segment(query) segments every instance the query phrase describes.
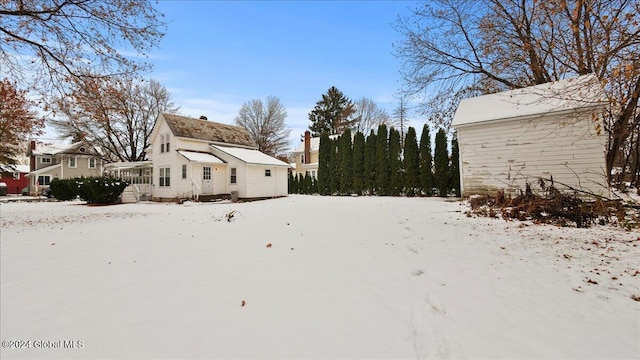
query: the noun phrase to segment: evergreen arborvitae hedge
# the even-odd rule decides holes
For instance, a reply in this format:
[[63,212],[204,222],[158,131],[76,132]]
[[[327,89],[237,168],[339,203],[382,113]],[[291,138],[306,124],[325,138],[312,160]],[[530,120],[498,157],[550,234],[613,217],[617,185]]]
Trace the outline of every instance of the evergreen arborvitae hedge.
[[372,129],[370,133],[367,137],[365,143],[364,177],[364,193],[371,195],[375,193],[376,183],[376,164],[377,160],[376,158],[377,140],[375,132]]
[[389,132],[389,180],[390,182],[389,195],[398,196],[403,192],[403,169],[401,155],[402,150],[401,145],[401,135],[397,130],[392,127]]
[[354,137],[353,146],[353,176],[352,189],[353,193],[360,195],[364,193],[365,175],[365,140],[364,135],[359,130]]
[[340,137],[338,151],[340,162],[339,168],[340,180],[340,187],[339,192],[344,195],[351,194],[353,179],[353,155],[351,131],[347,128]]
[[449,168],[448,145],[447,136],[445,130],[441,128],[436,135],[435,141],[434,164],[434,173],[435,183],[438,195],[444,197],[448,196],[449,184],[449,178],[450,172]]
[[376,147],[376,195],[388,195],[391,187],[389,173],[389,160],[388,137],[388,132],[385,124],[381,124],[378,128],[376,139],[377,146]]
[[294,173],[289,173],[288,178],[288,193],[291,194],[296,194],[297,192],[297,184],[296,177],[292,174]]
[[413,127],[409,127],[407,133],[404,144],[404,171],[405,169],[404,178],[404,184],[405,194],[410,197],[415,196],[420,186],[419,178],[420,174],[419,154],[419,150],[417,140],[417,135],[415,130]]
[[432,197],[435,184],[433,169],[433,159],[431,145],[430,129],[428,125],[424,124],[421,135],[419,147],[420,181],[420,186],[424,195]]
[[451,153],[450,176],[450,184],[455,196],[460,197],[461,195],[460,177],[459,160],[459,148],[457,138],[454,136],[451,143],[452,153]]
[[339,171],[340,169],[340,156],[338,152],[339,146],[339,138],[331,139],[331,145],[330,168],[330,194],[337,194],[340,189],[340,184],[341,176]]
[[318,177],[317,182],[318,192],[322,195],[327,195],[331,194],[330,190],[331,176],[330,162],[331,152],[331,141],[327,132],[326,131],[321,134],[319,142],[319,150]]

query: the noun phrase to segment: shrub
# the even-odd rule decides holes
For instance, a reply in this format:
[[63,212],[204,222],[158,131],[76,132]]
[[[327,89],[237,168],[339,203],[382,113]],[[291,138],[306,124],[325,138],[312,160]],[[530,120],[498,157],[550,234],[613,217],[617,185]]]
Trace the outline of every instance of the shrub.
[[110,177],[91,177],[87,178],[82,178],[78,180],[79,188],[79,194],[80,198],[90,204],[114,204],[119,200],[120,196],[124,190],[129,184],[121,179]]
[[77,179],[53,179],[50,184],[51,195],[55,198],[61,201],[65,201],[72,200],[76,198],[78,194],[78,186]]

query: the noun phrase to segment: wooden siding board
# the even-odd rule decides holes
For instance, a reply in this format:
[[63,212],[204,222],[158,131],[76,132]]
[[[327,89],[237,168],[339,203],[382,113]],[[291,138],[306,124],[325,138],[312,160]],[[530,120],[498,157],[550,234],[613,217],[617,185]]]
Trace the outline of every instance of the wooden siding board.
[[524,179],[537,184],[537,178],[553,176],[554,180],[574,186],[582,186],[591,191],[602,193],[606,190],[604,164],[604,137],[595,133],[595,124],[590,116],[581,121],[572,118],[568,120],[556,117],[540,118],[530,120],[483,124],[458,128],[460,147],[460,159],[463,171],[462,188],[466,196],[472,193],[493,192],[501,188],[514,189],[524,188]]

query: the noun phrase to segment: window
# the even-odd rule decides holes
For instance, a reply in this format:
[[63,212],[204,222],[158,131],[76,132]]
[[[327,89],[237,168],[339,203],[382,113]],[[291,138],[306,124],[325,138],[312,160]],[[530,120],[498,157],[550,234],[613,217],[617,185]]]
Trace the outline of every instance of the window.
[[303,164],[305,163],[304,156],[304,154],[303,154],[301,155],[300,156],[300,163]]
[[164,168],[159,168],[159,186],[162,187],[169,187],[170,185],[170,169],[171,168],[168,167]]
[[69,169],[70,168],[76,168],[77,166],[77,162],[75,157],[70,157],[68,160]]
[[51,177],[50,175],[39,175],[37,179],[37,185],[41,186],[43,185],[47,186],[50,185]]
[[20,178],[20,172],[13,172],[13,179],[15,180],[19,180]]
[[49,157],[42,157],[41,159],[41,163],[45,163],[50,164],[52,161],[53,160]]
[[235,184],[237,183],[236,168],[231,168],[230,171],[230,182],[231,184]]
[[211,167],[209,167],[205,166],[204,168],[203,166],[203,180],[211,180]]
[[171,151],[170,150],[170,135],[168,134],[164,134],[160,136],[160,144],[161,142],[160,148],[160,152],[162,153]]
[[182,166],[182,179],[186,179],[187,177],[187,166],[188,165],[184,164]]
[[265,177],[270,177],[271,175],[271,170],[269,169],[265,169]]
[[88,168],[96,168],[96,159],[92,158],[91,157],[88,161]]

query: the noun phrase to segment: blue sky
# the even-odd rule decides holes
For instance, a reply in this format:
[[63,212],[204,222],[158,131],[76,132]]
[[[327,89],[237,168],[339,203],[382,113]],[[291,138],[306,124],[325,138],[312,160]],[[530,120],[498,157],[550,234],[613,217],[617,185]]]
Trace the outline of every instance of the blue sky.
[[298,144],[300,136],[309,125],[308,114],[329,87],[335,86],[353,101],[367,96],[390,113],[398,106],[397,95],[401,87],[400,62],[393,54],[393,44],[402,38],[393,28],[397,16],[409,13],[417,4],[413,1],[255,1],[242,2],[220,1],[176,1],[161,0],[157,6],[166,17],[168,28],[159,48],[151,52],[150,59],[155,68],[149,77],[158,80],[168,89],[182,114],[197,117],[205,114],[209,120],[231,124],[242,104],[252,99],[265,99],[268,95],[278,96],[288,112],[287,123],[291,130],[292,147]]

